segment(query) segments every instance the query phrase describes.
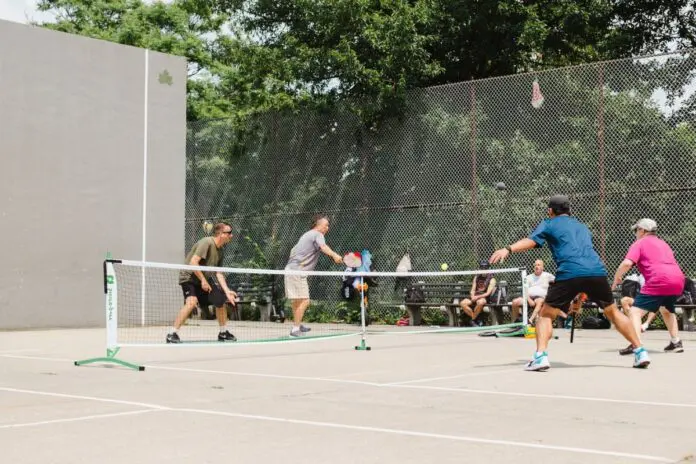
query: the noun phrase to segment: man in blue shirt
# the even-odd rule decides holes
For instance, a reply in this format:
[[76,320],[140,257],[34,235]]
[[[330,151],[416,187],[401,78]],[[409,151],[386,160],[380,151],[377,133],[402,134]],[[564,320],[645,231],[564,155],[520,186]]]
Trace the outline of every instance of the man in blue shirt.
[[548,218],[541,222],[529,238],[522,239],[508,247],[495,251],[490,259],[491,264],[501,262],[513,252],[521,252],[548,244],[557,267],[556,279],[549,287],[545,301],[536,323],[537,350],[532,360],[524,368],[531,371],[544,371],[550,368],[546,350],[553,331],[553,322],[562,311],[567,312],[573,299],[582,292],[604,310],[604,314],[616,328],[634,347],[634,367],[644,368],[651,364],[647,351],[643,348],[632,324],[628,317],[618,310],[614,302],[605,267],[593,246],[591,233],[586,225],[570,215],[570,201],[566,195],[555,195],[550,200],[548,206]]

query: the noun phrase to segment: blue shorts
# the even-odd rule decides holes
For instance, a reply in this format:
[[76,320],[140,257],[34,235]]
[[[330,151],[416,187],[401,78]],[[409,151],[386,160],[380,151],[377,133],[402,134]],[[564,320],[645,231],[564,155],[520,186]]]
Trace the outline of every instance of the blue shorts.
[[670,313],[674,313],[677,300],[680,295],[665,296],[649,295],[638,293],[634,301],[633,306],[646,311],[653,312],[659,311],[660,307],[665,307]]

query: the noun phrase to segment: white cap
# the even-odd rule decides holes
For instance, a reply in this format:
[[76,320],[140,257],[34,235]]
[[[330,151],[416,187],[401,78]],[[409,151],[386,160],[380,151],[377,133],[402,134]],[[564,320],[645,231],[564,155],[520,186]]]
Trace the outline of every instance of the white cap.
[[652,219],[646,218],[642,218],[635,224],[631,228],[631,230],[642,229],[648,232],[654,232],[657,228],[657,222]]

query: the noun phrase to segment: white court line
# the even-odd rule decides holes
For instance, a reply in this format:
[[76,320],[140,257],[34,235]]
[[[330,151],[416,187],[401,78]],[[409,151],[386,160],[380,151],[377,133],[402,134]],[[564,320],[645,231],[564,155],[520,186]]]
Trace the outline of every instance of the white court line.
[[[316,377],[310,377],[228,371],[162,366],[145,365],[147,369],[216,374],[225,375],[268,378],[273,378],[285,380],[293,380],[337,383],[341,384],[362,385],[380,388],[402,388],[453,392],[469,394],[494,395],[501,396],[538,398],[562,400],[597,402],[650,406],[684,408],[696,408],[696,404],[686,403],[674,403],[647,401],[619,399],[598,397],[588,397],[548,394],[498,391],[494,390],[481,390],[431,386],[381,383],[343,379]],[[5,355],[0,355],[0,357],[43,360],[64,362],[70,360],[57,358]]]
[[408,430],[363,426],[328,422],[324,422],[256,415],[217,411],[181,408],[176,411],[256,420],[304,425],[319,427],[340,429],[408,436],[423,438],[430,438],[474,443],[528,448],[575,453],[599,455],[659,462],[673,463],[675,459],[670,459],[665,457],[637,454],[601,450],[595,449],[549,445],[503,440],[487,439],[474,437],[423,432]]
[[427,378],[416,379],[404,381],[392,382],[379,385],[385,387],[411,384],[418,383],[422,383],[441,380],[446,380],[462,378],[469,377],[473,377],[491,375],[507,373],[517,372],[521,372],[521,369],[517,368],[516,369],[512,369],[488,371],[481,372],[467,373],[458,375],[450,376]]
[[27,427],[46,425],[60,423],[78,422],[97,419],[125,416],[134,415],[158,411],[155,409],[146,409],[142,410],[124,412],[107,414],[76,417],[75,418],[59,419],[35,422],[0,425],[0,429],[22,428]]
[[504,396],[525,397],[564,400],[600,402],[637,405],[665,407],[688,408],[696,408],[696,404],[682,403],[674,403],[647,401],[617,399],[597,397],[572,396],[566,395],[544,394],[516,392],[509,392],[490,390],[482,390],[446,387],[407,385],[402,385],[386,384],[382,386],[393,388],[402,388],[454,392],[470,394],[479,394]]
[[72,360],[65,358],[46,357],[34,356],[21,355],[5,354],[0,354],[0,357],[12,359],[16,359],[39,360],[45,361],[64,362],[71,362]]
[[584,454],[598,455],[668,463],[674,462],[674,459],[656,456],[609,451],[595,449],[559,446],[502,440],[497,440],[455,435],[449,435],[417,431],[354,425],[329,422],[323,422],[277,417],[198,409],[180,408],[171,408],[163,406],[106,398],[90,397],[79,395],[75,395],[0,387],[0,391],[5,391],[94,401],[99,402],[135,405],[144,405],[152,410],[159,410],[220,416],[263,421],[286,423],[318,427],[407,436],[493,445],[507,446]]
[[10,350],[0,351],[0,354],[10,354],[28,352],[36,352],[40,350],[36,349],[16,349],[14,350]]
[[6,387],[0,387],[0,391],[29,394],[44,396],[64,398],[77,399],[102,402],[125,405],[142,407],[157,410],[169,410],[170,408],[154,404],[121,400],[103,398],[60,393],[39,391]]
[[309,377],[274,374],[255,373],[231,371],[225,371],[189,368],[162,366],[163,365],[145,365],[146,369],[159,370],[164,370],[188,372],[201,373],[207,373],[227,375],[271,378],[291,380],[308,380],[320,382],[327,382],[347,384],[353,384],[373,386],[377,387],[383,385],[378,383],[363,381],[344,379],[340,379],[324,377]]

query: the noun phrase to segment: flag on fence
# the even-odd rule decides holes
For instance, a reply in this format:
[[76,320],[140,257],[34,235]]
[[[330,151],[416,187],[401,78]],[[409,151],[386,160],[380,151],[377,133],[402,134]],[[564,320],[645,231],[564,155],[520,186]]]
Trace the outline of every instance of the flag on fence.
[[534,108],[537,109],[541,107],[544,101],[544,97],[541,92],[539,84],[537,79],[535,79],[532,85],[532,96],[531,103]]

